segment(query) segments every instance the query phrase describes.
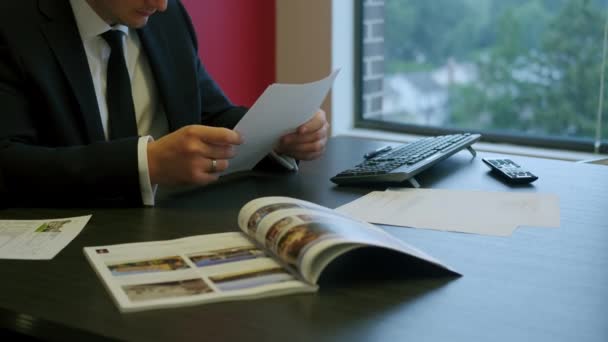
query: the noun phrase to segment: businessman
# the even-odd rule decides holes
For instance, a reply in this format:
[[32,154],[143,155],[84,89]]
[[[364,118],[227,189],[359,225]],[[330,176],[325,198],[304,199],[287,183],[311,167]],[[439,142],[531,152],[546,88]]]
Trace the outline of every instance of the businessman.
[[[217,180],[217,173],[226,169],[243,137],[231,129],[246,112],[246,108],[233,105],[205,70],[198,57],[196,38],[189,17],[179,0],[22,0],[0,2],[0,196],[20,202],[54,197],[71,198],[81,202],[114,200],[125,201],[130,205],[153,205],[156,186],[185,184],[206,185]],[[323,153],[327,139],[328,125],[323,111],[318,111],[312,119],[278,141],[273,156],[287,162],[315,159]]]

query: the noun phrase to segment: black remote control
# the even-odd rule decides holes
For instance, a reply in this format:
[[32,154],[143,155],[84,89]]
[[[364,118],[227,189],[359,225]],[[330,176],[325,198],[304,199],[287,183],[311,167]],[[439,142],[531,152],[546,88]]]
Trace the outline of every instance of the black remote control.
[[538,177],[530,172],[522,168],[516,163],[509,159],[494,159],[482,158],[482,161],[488,165],[491,169],[493,173],[499,176],[507,182],[511,184],[525,184],[530,183],[538,179]]

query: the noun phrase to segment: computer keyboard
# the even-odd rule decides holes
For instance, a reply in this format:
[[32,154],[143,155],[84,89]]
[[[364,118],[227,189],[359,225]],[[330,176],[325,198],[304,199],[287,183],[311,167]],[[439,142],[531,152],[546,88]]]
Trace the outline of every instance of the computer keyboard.
[[416,188],[420,186],[414,176],[463,149],[468,149],[475,158],[476,154],[471,145],[480,139],[482,135],[469,133],[427,137],[405,144],[399,145],[385,152],[377,154],[352,168],[343,171],[331,178],[332,182],[341,185],[368,185],[379,184],[394,185],[408,181]]

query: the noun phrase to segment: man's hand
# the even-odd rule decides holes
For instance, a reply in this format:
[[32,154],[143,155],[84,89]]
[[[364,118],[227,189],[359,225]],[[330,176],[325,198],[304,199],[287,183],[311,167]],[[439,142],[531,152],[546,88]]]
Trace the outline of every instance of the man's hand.
[[279,154],[289,156],[299,160],[312,160],[321,156],[325,149],[328,137],[328,133],[329,125],[327,121],[325,112],[320,109],[316,113],[312,119],[298,127],[296,131],[281,137],[278,145],[274,150]]
[[184,127],[153,142],[148,143],[147,151],[150,180],[152,184],[166,185],[195,184],[205,185],[216,181],[219,177],[216,173],[225,170],[229,164],[228,160],[235,155],[234,145],[242,144],[242,139],[238,133],[230,129],[198,125],[192,125]]

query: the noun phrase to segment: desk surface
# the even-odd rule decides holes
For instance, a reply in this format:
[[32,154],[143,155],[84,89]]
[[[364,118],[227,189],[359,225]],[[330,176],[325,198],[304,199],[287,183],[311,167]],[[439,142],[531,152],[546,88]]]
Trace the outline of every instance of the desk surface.
[[371,191],[364,188],[335,187],[328,179],[337,172],[358,162],[363,152],[379,146],[381,142],[350,138],[335,138],[330,141],[326,155],[320,160],[302,163],[299,174],[261,174],[224,180],[219,184],[161,201],[155,208],[117,209],[10,209],[0,211],[1,219],[26,219],[73,216],[92,213],[93,217],[79,236],[51,261],[24,261],[0,260],[0,328],[40,338],[56,340],[85,340],[114,339],[155,341],[159,340],[348,341],[608,341],[608,167],[521,157],[512,157],[541,177],[531,187],[510,188],[491,176],[481,161],[482,154],[473,160],[468,152],[461,152],[426,171],[419,178],[422,187],[556,193],[560,197],[561,227],[557,229],[529,228],[517,230],[512,237],[504,238],[417,229],[386,227],[389,232],[449,264],[465,276],[458,278],[407,277],[370,282],[353,281],[322,284],[318,293],[286,296],[249,301],[227,302],[183,308],[120,314],[83,255],[82,248],[86,246],[169,239],[192,235],[236,230],[236,216],[240,207],[250,199],[267,195],[293,196],[331,207],[339,206]]

